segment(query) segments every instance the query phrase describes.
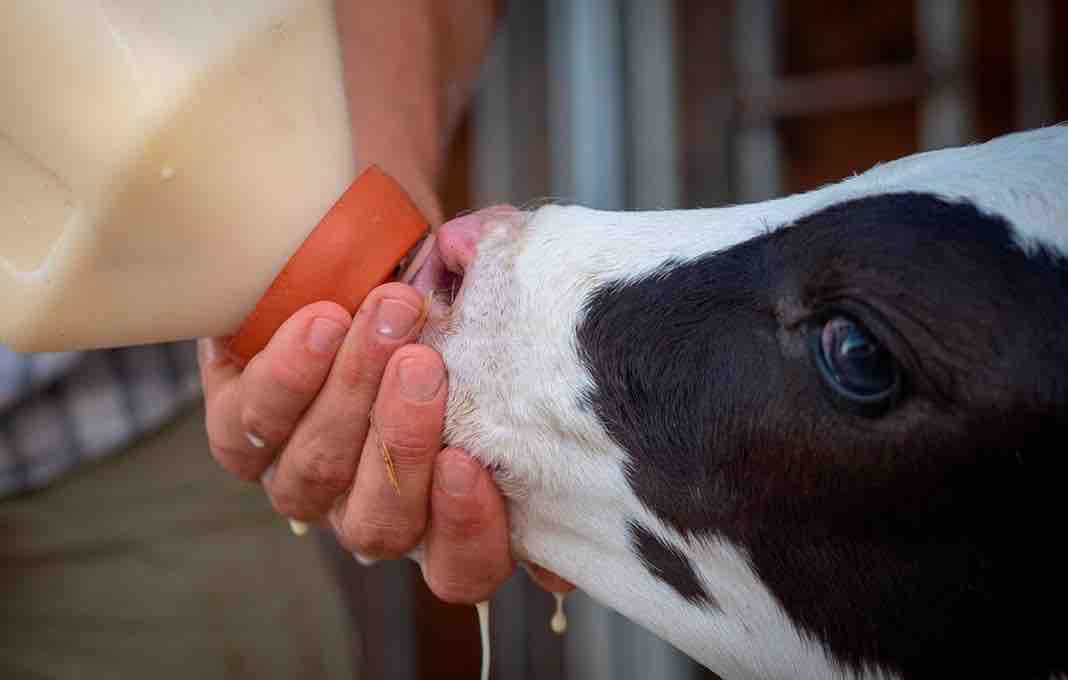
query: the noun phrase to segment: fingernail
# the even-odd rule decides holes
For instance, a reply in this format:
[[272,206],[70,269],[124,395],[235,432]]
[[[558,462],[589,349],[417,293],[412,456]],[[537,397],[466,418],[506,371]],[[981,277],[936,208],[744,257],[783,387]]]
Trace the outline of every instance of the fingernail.
[[312,320],[308,327],[305,339],[306,348],[313,354],[324,355],[330,355],[334,353],[344,337],[347,330],[342,324],[330,319],[319,317]]
[[470,493],[477,479],[479,468],[478,464],[468,457],[456,452],[445,452],[441,457],[438,467],[436,477],[439,487],[447,494],[458,497],[465,496]]
[[442,386],[445,377],[444,372],[439,365],[421,360],[414,357],[409,357],[401,360],[397,368],[401,394],[408,399],[416,401],[428,401],[436,395]]
[[400,300],[392,298],[386,298],[379,301],[374,315],[374,328],[377,333],[391,339],[403,338],[409,334],[421,316],[421,311],[409,304]]

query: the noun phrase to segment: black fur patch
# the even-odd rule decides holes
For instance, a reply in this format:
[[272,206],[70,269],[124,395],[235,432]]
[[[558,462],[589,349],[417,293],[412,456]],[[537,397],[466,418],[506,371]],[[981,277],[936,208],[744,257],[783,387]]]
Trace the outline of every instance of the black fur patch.
[[718,609],[718,604],[703,586],[689,559],[677,548],[664,542],[647,529],[633,521],[629,521],[628,528],[631,545],[647,570],[655,577],[669,585],[685,599],[693,604],[707,606]]
[[[1016,246],[1010,225],[965,203],[950,203],[927,194],[878,195],[830,207],[792,225],[687,264],[670,263],[643,281],[606,286],[590,298],[577,338],[596,387],[587,398],[606,429],[628,455],[628,482],[645,505],[684,535],[723,537],[744,548],[755,571],[799,627],[853,669],[875,664],[909,677],[1045,677],[1068,668],[1068,650],[1059,621],[1068,609],[1068,578],[1051,551],[1062,541],[1068,441],[1068,266],[1060,255],[1042,250],[1027,254]],[[880,417],[865,417],[836,407],[811,360],[809,336],[835,315],[846,315],[864,325],[897,358],[906,387],[896,404]]]

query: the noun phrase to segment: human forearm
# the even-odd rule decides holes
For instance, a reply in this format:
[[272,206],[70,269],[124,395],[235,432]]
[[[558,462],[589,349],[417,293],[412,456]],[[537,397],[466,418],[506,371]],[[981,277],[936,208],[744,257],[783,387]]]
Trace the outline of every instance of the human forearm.
[[432,224],[441,222],[441,211],[435,189],[443,169],[447,144],[476,79],[482,59],[489,44],[499,6],[497,0],[338,0],[336,8],[355,152],[360,164],[377,163],[401,182]]

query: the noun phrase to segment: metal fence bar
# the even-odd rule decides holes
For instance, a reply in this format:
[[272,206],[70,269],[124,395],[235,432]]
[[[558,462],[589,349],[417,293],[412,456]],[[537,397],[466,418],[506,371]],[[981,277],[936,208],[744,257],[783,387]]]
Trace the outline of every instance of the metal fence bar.
[[624,5],[624,22],[627,102],[629,143],[628,171],[630,208],[649,209],[678,207],[681,201],[680,126],[680,98],[675,43],[675,18],[674,3],[669,0],[625,0]]
[[604,209],[623,209],[626,204],[626,182],[624,150],[626,122],[623,72],[624,68],[620,0],[550,0],[547,4],[549,11],[548,42],[550,129],[553,193],[567,200],[577,200],[588,206]]
[[966,72],[968,57],[968,3],[963,0],[917,0],[916,7],[918,54],[920,64],[930,76],[930,87],[921,103],[920,112],[920,149],[931,149],[957,145],[972,141],[974,130],[971,87]]
[[[743,92],[753,90],[756,83],[773,83],[779,70],[778,4],[776,0],[738,0],[734,6],[731,36],[731,55],[738,89]],[[781,149],[773,120],[765,119],[737,127],[733,157],[732,186],[734,198],[741,202],[762,200],[778,195],[782,189]]]

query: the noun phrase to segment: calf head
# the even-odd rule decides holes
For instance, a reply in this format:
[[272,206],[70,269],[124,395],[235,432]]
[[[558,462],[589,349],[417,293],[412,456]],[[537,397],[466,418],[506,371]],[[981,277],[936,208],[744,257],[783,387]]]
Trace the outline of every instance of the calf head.
[[909,157],[818,191],[764,203],[708,210],[620,213],[550,205],[531,212],[494,208],[447,224],[438,237],[440,258],[422,278],[440,286],[453,270],[459,292],[434,314],[424,339],[441,350],[451,375],[446,438],[490,465],[509,499],[516,556],[555,571],[609,606],[646,626],[726,678],[936,677],[1005,671],[1010,677],[1047,677],[1068,668],[1068,649],[1059,620],[1068,601],[1064,570],[1054,555],[1061,533],[1068,404],[1068,128],[1058,127],[1007,137],[979,146]]

